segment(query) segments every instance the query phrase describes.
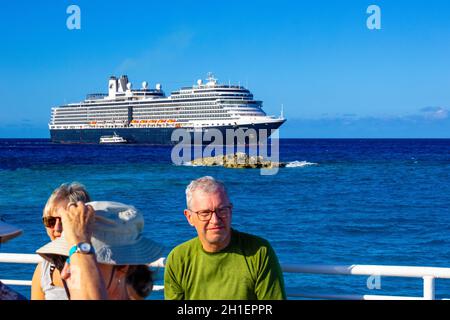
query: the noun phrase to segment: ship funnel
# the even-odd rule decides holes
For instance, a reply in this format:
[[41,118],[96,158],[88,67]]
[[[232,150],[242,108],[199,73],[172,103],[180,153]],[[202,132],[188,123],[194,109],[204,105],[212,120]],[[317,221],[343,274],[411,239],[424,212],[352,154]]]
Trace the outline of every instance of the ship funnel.
[[109,80],[108,87],[108,93],[109,97],[113,97],[113,99],[116,95],[117,90],[118,92],[118,82],[116,77],[115,76],[111,76]]
[[119,80],[119,92],[125,92],[127,88],[128,80],[128,79],[127,75],[122,75]]

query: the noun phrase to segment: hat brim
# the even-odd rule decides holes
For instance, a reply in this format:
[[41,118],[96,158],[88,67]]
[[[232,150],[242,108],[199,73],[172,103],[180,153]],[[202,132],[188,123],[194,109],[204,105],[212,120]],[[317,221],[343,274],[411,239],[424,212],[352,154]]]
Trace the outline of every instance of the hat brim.
[[[96,252],[97,263],[119,265],[135,265],[148,264],[161,258],[163,247],[149,239],[142,237],[137,241],[131,245],[115,246],[108,246],[104,244],[100,245],[101,250]],[[95,239],[92,239],[92,243],[95,249],[97,247]]]
[[[135,243],[123,246],[108,246],[100,242],[94,238],[92,240],[92,244],[96,252],[97,263],[115,265],[137,265],[148,264],[161,258],[163,247],[157,243],[149,239],[142,237],[140,237]],[[54,255],[69,256],[70,246],[64,238],[64,231],[62,236],[38,249],[36,252],[37,253],[47,260],[52,261]],[[97,248],[101,248],[98,251]]]
[[4,243],[18,236],[22,233],[21,229],[14,226],[6,223],[2,221],[0,221],[0,243]]
[[47,260],[52,261],[52,256],[55,255],[67,256],[69,255],[70,247],[64,237],[64,232],[63,232],[61,237],[58,238],[46,244],[37,250],[36,249],[36,253],[37,253]]

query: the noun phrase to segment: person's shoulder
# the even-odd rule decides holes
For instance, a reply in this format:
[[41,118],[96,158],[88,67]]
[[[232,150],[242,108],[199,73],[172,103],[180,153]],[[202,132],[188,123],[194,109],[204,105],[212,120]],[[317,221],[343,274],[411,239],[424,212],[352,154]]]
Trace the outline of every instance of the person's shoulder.
[[268,240],[260,236],[255,235],[255,234],[244,232],[234,229],[233,230],[233,234],[244,240],[248,240],[257,242],[262,243],[268,244],[269,242]]
[[270,242],[266,239],[262,237],[252,234],[244,232],[243,232],[233,229],[233,235],[237,238],[240,243],[253,248],[256,249],[262,249],[266,251],[267,249],[271,248]]
[[198,237],[195,237],[178,245],[172,249],[168,256],[172,258],[172,259],[175,257],[179,257],[188,255],[195,249],[198,244]]

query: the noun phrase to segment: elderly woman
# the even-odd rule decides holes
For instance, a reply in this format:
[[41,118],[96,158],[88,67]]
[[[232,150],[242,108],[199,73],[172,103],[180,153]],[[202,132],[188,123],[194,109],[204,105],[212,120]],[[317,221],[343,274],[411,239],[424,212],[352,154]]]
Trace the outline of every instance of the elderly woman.
[[[42,220],[49,238],[53,241],[61,236],[63,230],[62,225],[61,216],[58,211],[61,208],[66,208],[69,203],[78,201],[87,202],[91,201],[89,194],[83,185],[76,182],[69,184],[63,184],[54,190],[48,200],[44,208],[43,213]],[[35,270],[32,280],[31,295],[31,299],[36,300],[67,300],[68,298],[61,279],[60,272],[53,262],[45,260],[38,264]]]
[[55,261],[61,258],[67,259],[60,275],[67,283],[68,290],[71,299],[131,299],[127,284],[127,276],[131,270],[156,260],[161,257],[162,247],[142,235],[144,224],[144,220],[142,214],[132,206],[126,205],[121,203],[104,201],[87,203],[80,202],[68,204],[67,208],[59,208],[58,212],[65,227],[61,237],[37,250],[38,254],[50,261]]

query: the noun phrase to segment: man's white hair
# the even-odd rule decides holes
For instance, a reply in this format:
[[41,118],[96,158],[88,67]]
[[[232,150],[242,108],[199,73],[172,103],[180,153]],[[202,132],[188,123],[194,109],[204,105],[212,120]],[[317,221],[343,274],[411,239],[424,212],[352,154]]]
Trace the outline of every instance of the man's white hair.
[[186,198],[187,208],[190,209],[193,195],[194,191],[201,191],[207,193],[214,193],[218,191],[223,191],[227,196],[227,192],[225,186],[221,181],[217,180],[210,176],[205,176],[192,181],[187,187],[186,190]]

